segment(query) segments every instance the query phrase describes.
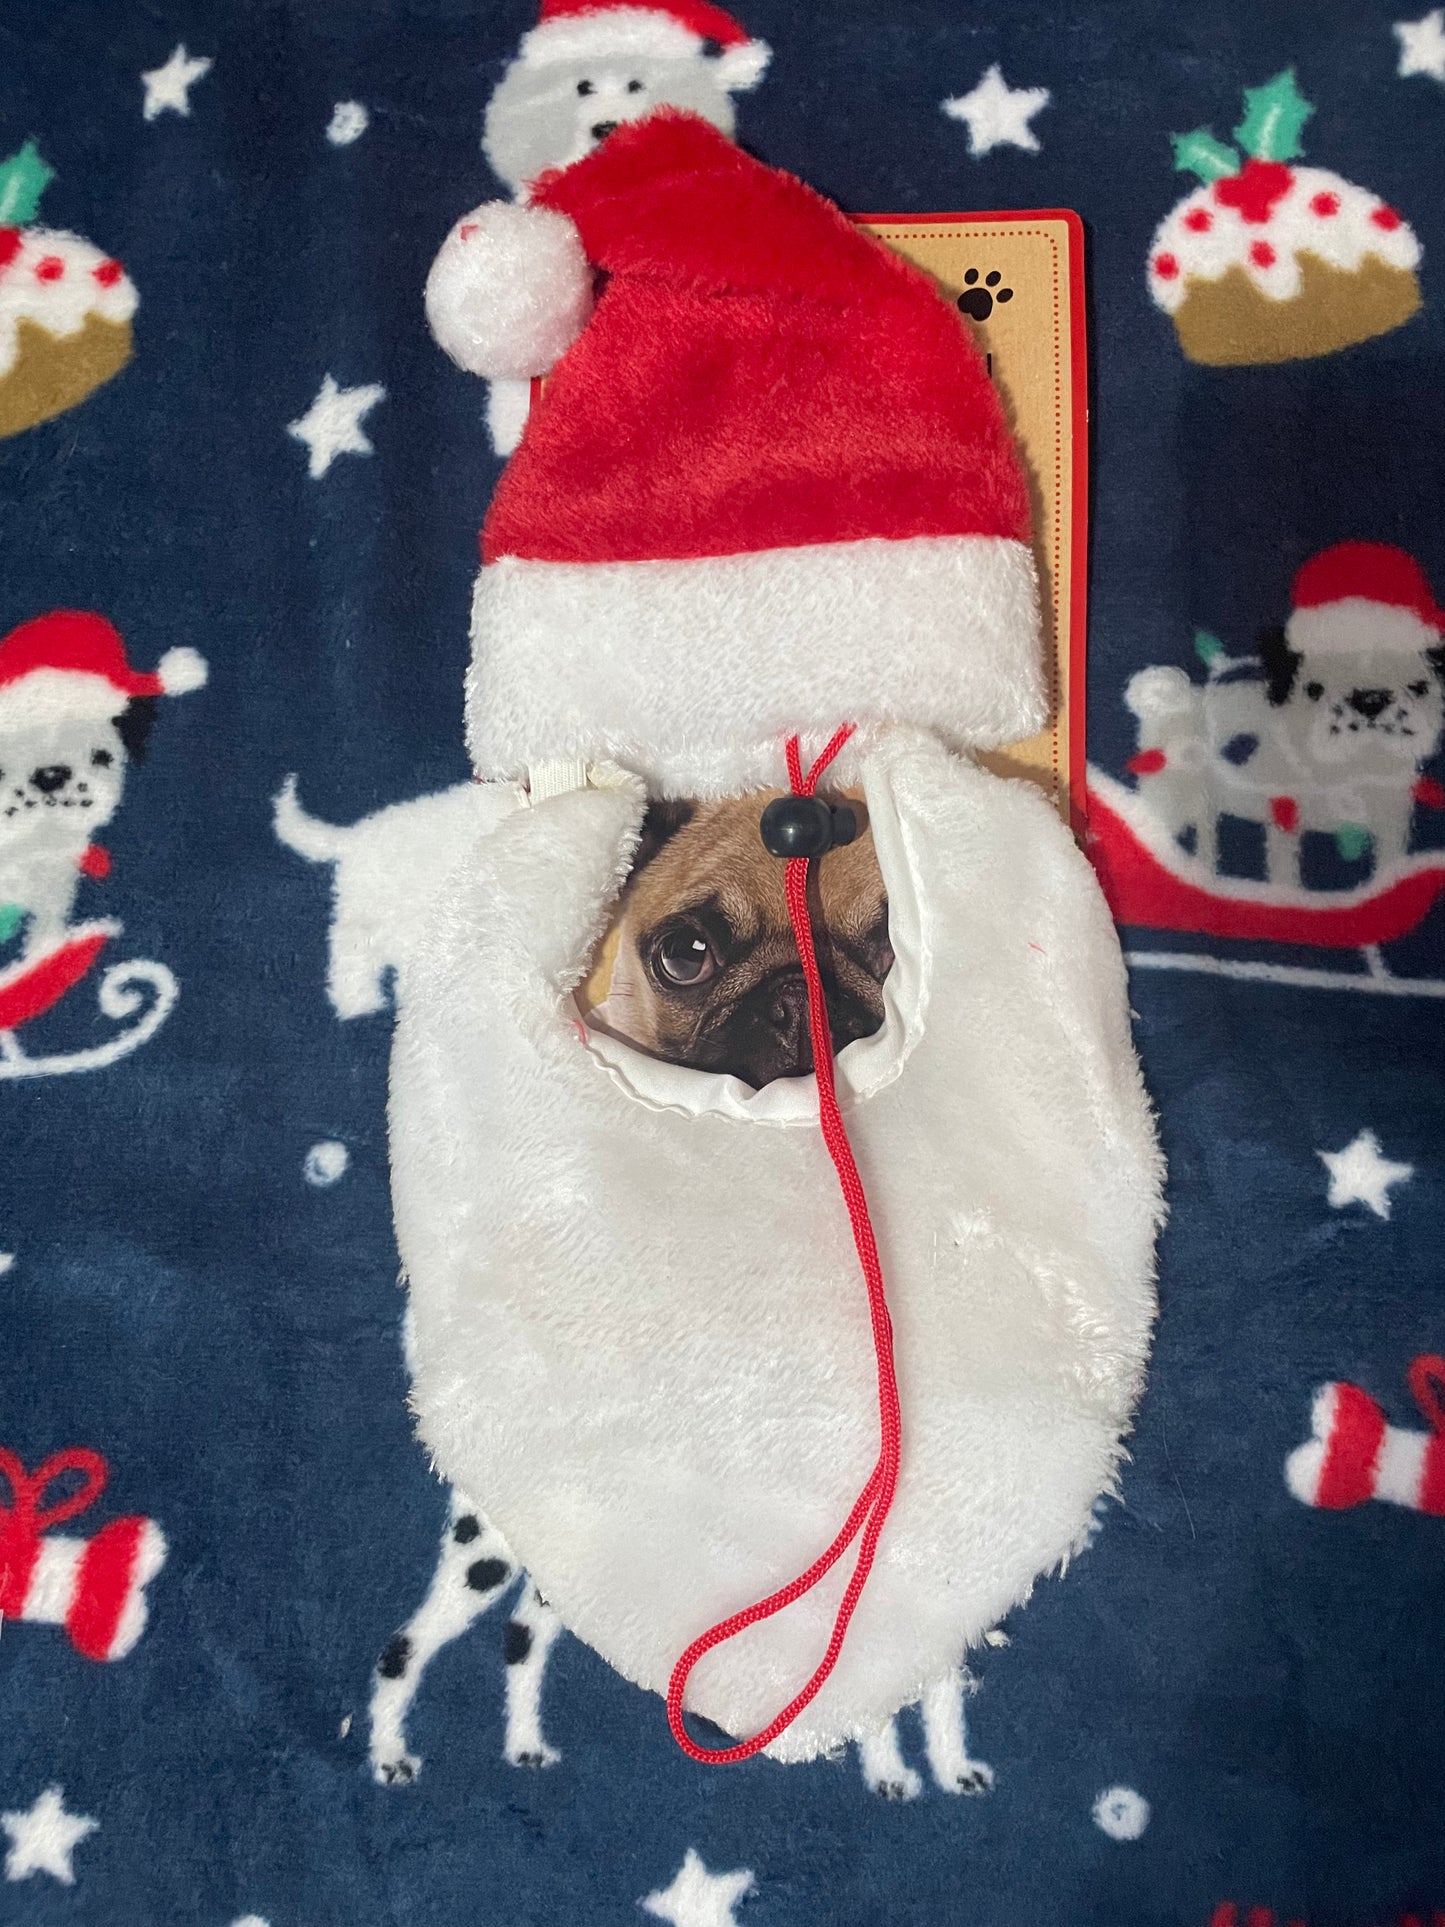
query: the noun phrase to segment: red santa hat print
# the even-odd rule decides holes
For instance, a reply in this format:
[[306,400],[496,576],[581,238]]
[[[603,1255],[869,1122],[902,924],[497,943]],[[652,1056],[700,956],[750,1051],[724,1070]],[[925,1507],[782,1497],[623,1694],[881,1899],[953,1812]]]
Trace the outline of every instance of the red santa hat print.
[[758,84],[772,55],[766,43],[752,38],[733,17],[709,0],[659,0],[644,5],[622,0],[542,0],[539,25],[525,36],[520,51],[521,61],[531,64],[629,53],[663,59],[711,54],[717,61],[720,78],[729,91],[744,91]]
[[1405,551],[1391,544],[1346,540],[1307,559],[1295,576],[1292,592],[1293,611],[1286,625],[1287,642],[1301,655],[1386,652],[1416,655],[1439,646],[1445,633],[1445,613],[1439,608],[1420,564]]
[[104,719],[114,716],[130,698],[183,694],[204,686],[208,674],[206,662],[194,649],[185,646],[168,649],[154,671],[139,671],[130,664],[121,635],[107,619],[90,612],[56,611],[25,621],[0,640],[0,729],[71,719]]

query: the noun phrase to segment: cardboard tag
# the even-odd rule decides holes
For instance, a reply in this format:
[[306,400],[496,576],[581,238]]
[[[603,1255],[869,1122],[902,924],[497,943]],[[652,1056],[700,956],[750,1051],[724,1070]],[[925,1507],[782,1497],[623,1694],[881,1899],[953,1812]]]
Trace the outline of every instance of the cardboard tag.
[[1004,775],[1026,775],[1046,789],[1066,821],[1079,828],[1084,771],[1087,521],[1087,375],[1082,223],[1072,210],[860,216],[858,224],[934,278],[946,298],[968,316],[1001,395],[1031,480],[1051,687],[1052,726],[1032,740],[981,759]]

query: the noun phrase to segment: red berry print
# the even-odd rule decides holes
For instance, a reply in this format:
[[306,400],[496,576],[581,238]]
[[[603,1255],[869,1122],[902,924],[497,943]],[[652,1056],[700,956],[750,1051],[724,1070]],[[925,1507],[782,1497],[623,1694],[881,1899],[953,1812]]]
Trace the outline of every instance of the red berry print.
[[1166,753],[1156,747],[1139,752],[1128,760],[1125,767],[1129,773],[1151,775],[1157,773],[1167,765]]
[[1393,208],[1383,205],[1372,211],[1370,218],[1373,224],[1385,232],[1391,232],[1402,226],[1402,218]]
[[37,279],[44,282],[53,282],[62,277],[64,272],[64,262],[59,256],[50,255],[42,258],[36,265],[34,272]]
[[1288,191],[1294,180],[1293,171],[1282,162],[1251,158],[1239,174],[1222,178],[1214,183],[1213,194],[1218,204],[1236,209],[1247,224],[1261,225],[1268,221],[1275,205]]
[[1184,218],[1184,226],[1192,232],[1201,233],[1209,231],[1213,224],[1213,216],[1207,208],[1195,207]]
[[95,267],[92,271],[93,279],[102,287],[108,288],[114,286],[121,278],[123,270],[119,261],[108,259]]
[[1179,263],[1173,254],[1165,252],[1156,257],[1153,264],[1155,273],[1163,280],[1171,280],[1177,277],[1179,273]]
[[469,221],[463,223],[459,230],[459,239],[468,240],[478,232],[479,223]]
[[1322,191],[1313,196],[1310,203],[1311,211],[1317,216],[1323,218],[1331,217],[1339,213],[1340,203],[1339,196],[1332,192]]
[[20,251],[22,243],[20,229],[13,227],[0,227],[0,270],[9,265]]
[[1278,828],[1287,833],[1294,833],[1297,829],[1299,821],[1299,810],[1296,800],[1287,796],[1276,796],[1270,800],[1270,812],[1272,820]]
[[1250,258],[1254,265],[1262,269],[1266,269],[1274,265],[1277,258],[1275,250],[1268,242],[1256,241],[1250,246]]

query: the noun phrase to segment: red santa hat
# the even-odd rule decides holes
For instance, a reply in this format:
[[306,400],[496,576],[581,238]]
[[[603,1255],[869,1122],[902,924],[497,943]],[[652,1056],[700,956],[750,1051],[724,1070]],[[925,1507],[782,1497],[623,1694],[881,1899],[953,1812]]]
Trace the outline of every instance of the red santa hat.
[[767,67],[771,52],[766,43],[752,39],[734,18],[709,0],[565,0],[542,0],[538,26],[523,38],[519,59],[529,64],[631,53],[658,58],[692,58],[712,46],[724,85],[733,92],[755,86]]
[[608,276],[591,321],[553,372],[491,502],[474,605],[469,737],[480,773],[513,775],[535,762],[614,758],[672,793],[700,795],[775,779],[777,744],[792,730],[830,732],[838,724],[916,723],[961,746],[994,748],[1034,733],[1046,717],[1027,484],[997,396],[966,325],[933,285],[797,180],[754,161],[699,118],[667,111],[621,128],[588,157],[538,182],[533,202],[574,222],[588,260]]
[[167,650],[154,672],[137,671],[129,663],[122,638],[110,622],[93,612],[57,611],[25,621],[0,640],[0,730],[42,722],[113,718],[130,698],[187,693],[204,685],[208,674],[205,660],[189,646]]
[[1419,562],[1398,546],[1346,540],[1306,560],[1295,576],[1292,595],[1293,612],[1285,628],[1290,646],[1304,656],[1340,653],[1402,652],[1415,655],[1438,646],[1445,631],[1445,614],[1437,605]]

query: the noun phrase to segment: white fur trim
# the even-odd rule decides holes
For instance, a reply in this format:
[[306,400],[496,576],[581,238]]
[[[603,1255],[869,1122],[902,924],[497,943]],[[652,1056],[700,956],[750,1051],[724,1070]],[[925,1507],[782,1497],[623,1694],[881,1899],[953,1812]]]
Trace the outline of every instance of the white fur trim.
[[205,659],[190,646],[179,646],[166,651],[159,663],[156,671],[166,695],[177,695],[189,693],[204,687],[208,679],[208,666]]
[[[415,1411],[443,1475],[487,1497],[489,1515],[563,1621],[630,1679],[661,1693],[677,1655],[705,1626],[800,1572],[835,1534],[876,1456],[876,1368],[849,1224],[816,1125],[672,1114],[630,1096],[580,1041],[565,999],[609,913],[643,813],[641,792],[584,790],[508,815],[464,857],[417,953],[393,1052],[390,1113],[396,1224],[415,1317]],[[1097,1496],[1111,1487],[1150,1341],[1161,1166],[1131,1044],[1119,944],[1093,873],[1047,801],[1028,784],[1001,782],[912,732],[893,731],[863,760],[863,779],[890,895],[907,879],[919,910],[924,1029],[897,1077],[844,1106],[879,1236],[896,1338],[904,1422],[903,1475],[872,1574],[832,1679],[772,1751],[802,1760],[880,1724],[952,1671],[963,1652],[1087,1538]],[[732,1734],[750,1734],[804,1682],[824,1649],[843,1573],[706,1659],[694,1674],[688,1702]]]
[[426,282],[425,307],[432,333],[445,352],[465,370],[493,379],[523,381],[546,373],[580,334],[593,306],[591,272],[576,228],[566,216],[554,210],[498,201],[479,206],[455,225],[434,261]]
[[106,677],[78,671],[42,667],[0,686],[0,741],[10,732],[72,721],[107,721],[121,714],[130,698]]
[[1415,656],[1440,644],[1441,633],[1407,609],[1358,596],[1344,598],[1312,608],[1296,610],[1286,622],[1285,634],[1290,647],[1305,657],[1333,654],[1399,653]]
[[505,557],[481,569],[475,590],[467,697],[469,743],[478,773],[517,777],[534,761],[610,759],[645,776],[654,787],[695,798],[759,784],[782,736],[802,727],[902,722],[931,728],[957,746],[994,748],[1029,737],[1046,715],[1035,568],[1030,551],[1019,542],[986,536],[829,544],[689,560],[564,565]]
[[518,58],[532,65],[599,57],[633,55],[663,59],[686,58],[699,52],[702,38],[665,11],[645,7],[605,6],[583,14],[543,22],[523,36]]

